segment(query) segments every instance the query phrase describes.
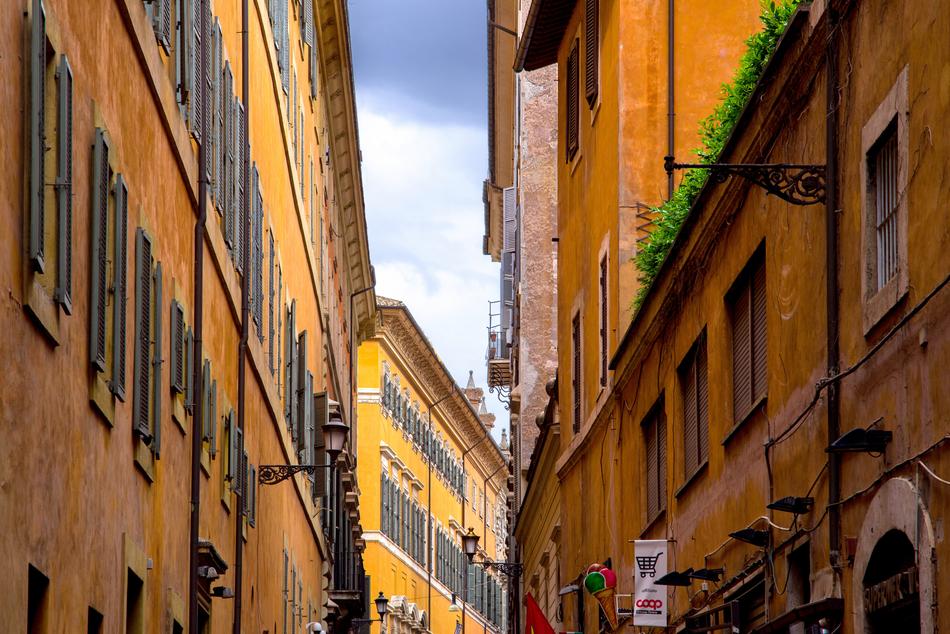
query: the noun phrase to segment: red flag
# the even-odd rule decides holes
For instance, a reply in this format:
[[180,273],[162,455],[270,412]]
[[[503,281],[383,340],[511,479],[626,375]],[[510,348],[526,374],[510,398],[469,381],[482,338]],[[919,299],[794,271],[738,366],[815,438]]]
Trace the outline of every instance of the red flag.
[[525,634],[556,634],[548,622],[540,608],[531,594],[525,594],[526,615]]

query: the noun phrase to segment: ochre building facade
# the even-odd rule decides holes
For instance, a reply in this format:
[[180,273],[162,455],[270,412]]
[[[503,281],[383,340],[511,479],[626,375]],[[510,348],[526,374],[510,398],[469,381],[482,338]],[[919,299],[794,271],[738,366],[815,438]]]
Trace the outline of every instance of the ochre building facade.
[[[470,385],[464,390],[456,384],[404,303],[380,297],[376,334],[359,348],[359,414],[362,424],[359,445],[363,537],[365,541],[364,564],[375,595],[379,591],[390,600],[385,632],[466,632],[470,634],[508,631],[506,617],[507,590],[504,577],[477,561],[504,561],[507,553],[506,489],[508,459],[490,435],[491,414],[480,415],[472,397],[482,396]],[[470,528],[480,537],[476,563],[470,563],[463,551],[461,537]],[[375,623],[372,632],[381,631]]]
[[[342,1],[176,0],[93,2],[15,0],[0,7],[1,54],[7,80],[0,98],[6,170],[0,179],[3,307],[0,357],[12,371],[0,389],[0,555],[5,563],[0,602],[9,631],[170,632],[300,632],[309,621],[340,632],[364,610],[364,582],[357,546],[360,526],[354,451],[356,438],[351,361],[355,346],[375,325],[375,296],[351,294],[372,285],[360,180],[346,9]],[[324,461],[318,415],[328,415],[330,398],[350,431],[350,443],[330,478],[302,474],[272,485],[257,484],[264,466]]]

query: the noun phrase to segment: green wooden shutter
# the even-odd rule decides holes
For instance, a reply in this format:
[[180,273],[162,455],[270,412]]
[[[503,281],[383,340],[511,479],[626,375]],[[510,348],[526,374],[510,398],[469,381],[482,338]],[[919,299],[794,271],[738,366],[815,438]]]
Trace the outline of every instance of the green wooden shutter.
[[305,415],[308,408],[307,399],[303,397],[306,388],[307,364],[307,331],[305,330],[300,333],[297,342],[297,353],[295,385],[295,411],[296,413],[292,428],[292,434],[294,441],[298,443],[298,450],[304,434],[303,429],[305,422]]
[[238,434],[236,428],[236,421],[233,412],[229,412],[227,423],[229,431],[228,437],[229,441],[228,452],[227,479],[232,483],[232,490],[236,485],[235,479],[237,476],[237,470],[239,446]]
[[268,354],[269,366],[271,374],[275,375],[276,371],[274,342],[275,332],[274,299],[275,295],[275,278],[274,274],[275,260],[275,249],[273,232],[269,232],[269,255],[268,278]]
[[136,233],[136,262],[135,319],[134,375],[133,386],[133,431],[148,444],[152,439],[150,420],[151,409],[150,404],[150,355],[152,311],[152,249],[151,240],[144,230],[139,228]]
[[234,136],[233,79],[231,67],[229,62],[225,62],[223,71],[221,97],[220,104],[222,120],[221,124],[222,132],[220,160],[219,194],[224,214],[224,236],[227,247],[233,251],[235,214],[234,207],[234,155],[235,149]]
[[232,440],[231,465],[231,488],[238,496],[242,495],[242,483],[243,477],[242,472],[244,456],[243,430],[236,425],[232,423]]
[[157,262],[155,269],[153,283],[154,283],[153,314],[153,343],[152,380],[152,427],[153,439],[151,447],[156,459],[160,457],[162,401],[162,386],[161,373],[163,361],[162,357],[163,341],[162,322],[163,284],[161,263]]
[[170,385],[173,392],[178,393],[184,392],[185,378],[185,333],[183,307],[176,299],[171,302],[170,325]]
[[205,359],[203,363],[201,387],[202,391],[201,397],[202,401],[201,418],[202,440],[210,440],[211,433],[210,414],[211,367],[210,360]]
[[245,253],[247,246],[248,207],[244,165],[247,149],[244,133],[244,108],[239,99],[235,98],[234,105],[234,142],[235,146],[234,155],[234,173],[233,182],[235,186],[234,205],[235,220],[234,227],[234,264],[238,272],[243,274]]
[[211,83],[210,94],[211,139],[210,168],[212,172],[211,183],[211,195],[216,209],[220,215],[222,211],[221,198],[221,127],[222,75],[222,40],[223,36],[219,19],[215,17],[212,29],[211,64],[209,74]]
[[216,455],[217,448],[216,446],[218,421],[217,416],[217,405],[218,401],[217,388],[217,379],[211,381],[209,393],[209,413],[208,417],[209,433],[208,439],[209,441],[209,457],[213,459]]
[[[113,356],[111,389],[119,400],[124,401],[125,397],[126,361],[126,338],[128,283],[127,277],[128,261],[127,252],[128,244],[128,189],[120,173],[116,178],[115,191],[115,223],[113,253],[113,282],[114,286],[113,307]],[[100,265],[100,278],[96,283],[104,283],[105,277],[104,272],[106,265],[104,260]],[[103,349],[105,344],[104,306],[102,312],[103,321],[101,334]],[[108,191],[107,177],[104,176],[103,190]],[[108,173],[108,167],[103,165],[103,174]],[[104,208],[101,217],[106,218]],[[103,288],[103,299],[106,292]]]
[[45,122],[45,106],[46,96],[45,83],[46,61],[46,36],[45,11],[41,0],[33,0],[32,6],[30,112],[30,212],[29,235],[29,254],[31,266],[34,271],[43,272],[45,267],[45,238],[44,234],[45,214],[45,145],[46,141]]
[[[93,156],[93,168],[91,221],[90,319],[89,344],[90,362],[97,371],[104,372],[106,367],[106,352],[107,256],[109,183],[111,176],[108,160],[109,147],[102,129],[96,129]],[[124,381],[118,385],[124,393]],[[114,372],[118,366],[113,365]],[[112,392],[117,393],[114,386]]]
[[58,152],[57,163],[58,169],[56,186],[58,215],[58,262],[57,285],[54,296],[67,315],[72,313],[71,297],[72,287],[72,117],[73,81],[72,72],[66,55],[62,55],[57,71],[58,95]]
[[194,347],[194,337],[190,326],[185,337],[185,353],[187,357],[186,367],[185,388],[185,409],[188,414],[193,414],[194,404],[194,374],[195,370]]

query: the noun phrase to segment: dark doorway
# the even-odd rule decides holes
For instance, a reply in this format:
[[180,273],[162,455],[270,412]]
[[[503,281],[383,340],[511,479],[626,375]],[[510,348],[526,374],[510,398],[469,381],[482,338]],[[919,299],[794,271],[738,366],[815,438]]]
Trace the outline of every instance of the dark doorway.
[[893,530],[887,533],[877,542],[869,560],[863,580],[864,590],[864,604],[868,634],[890,634],[897,631],[903,634],[916,634],[920,632],[920,615],[918,587],[918,574],[914,547],[903,531]]

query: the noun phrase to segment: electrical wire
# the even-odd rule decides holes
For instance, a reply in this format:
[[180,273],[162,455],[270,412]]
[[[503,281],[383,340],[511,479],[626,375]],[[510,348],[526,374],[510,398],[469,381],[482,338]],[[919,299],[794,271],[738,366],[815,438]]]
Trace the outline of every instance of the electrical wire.
[[921,460],[918,460],[917,463],[930,477],[943,484],[950,486],[950,481],[947,480],[940,477],[932,470]]

